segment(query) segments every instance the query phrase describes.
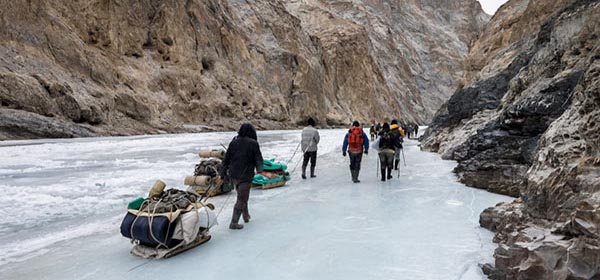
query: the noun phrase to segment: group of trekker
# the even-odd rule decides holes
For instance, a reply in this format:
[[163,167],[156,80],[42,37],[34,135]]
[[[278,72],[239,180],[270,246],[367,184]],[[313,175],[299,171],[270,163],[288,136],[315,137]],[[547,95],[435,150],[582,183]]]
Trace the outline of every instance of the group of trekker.
[[[244,222],[248,223],[251,217],[248,208],[249,193],[255,170],[260,174],[263,170],[263,159],[258,142],[255,128],[250,123],[245,123],[240,128],[237,136],[229,143],[216,184],[222,185],[227,177],[235,183],[237,194],[237,200],[234,206],[230,229],[242,229],[243,225],[239,224],[239,218],[243,217]],[[373,144],[379,147],[379,161],[381,165],[381,181],[392,180],[392,170],[398,170],[405,131],[394,119],[389,125],[386,121],[382,126],[378,124],[371,127],[371,132],[375,128],[376,135],[370,139],[378,138]],[[359,175],[363,153],[368,156],[369,148],[369,138],[358,121],[354,121],[351,127],[345,135],[343,140],[342,151],[343,156],[349,155],[351,176],[354,183],[359,183]],[[315,128],[316,122],[310,117],[307,121],[308,124],[302,131],[300,144],[303,152],[302,178],[307,180],[306,169],[310,161],[310,178],[316,178],[315,170],[317,155],[317,149],[320,139],[319,131]],[[406,128],[410,130],[416,137],[418,130],[418,125],[407,125]]]
[[[413,124],[401,124],[400,127],[408,138],[410,139],[417,138],[418,134],[419,126],[415,123],[411,123]],[[382,127],[381,123],[379,123],[375,124],[373,121],[373,125],[370,127],[370,131],[371,141],[373,141],[377,138],[380,133],[382,129]]]
[[[392,170],[398,170],[400,161],[400,156],[403,146],[402,146],[405,135],[404,129],[400,127],[397,120],[392,120],[390,124],[386,122],[378,129],[376,134],[370,138],[376,142],[374,144],[379,152],[379,158],[381,174],[381,181],[391,180],[393,178],[392,174]],[[344,138],[342,149],[343,157],[348,153],[350,157],[350,169],[353,183],[361,182],[358,178],[360,170],[360,165],[362,158],[362,154],[368,154],[369,146],[369,140],[366,134],[363,130],[358,121],[354,121],[348,132]],[[374,125],[371,129],[371,134],[373,134],[372,130],[378,126]]]

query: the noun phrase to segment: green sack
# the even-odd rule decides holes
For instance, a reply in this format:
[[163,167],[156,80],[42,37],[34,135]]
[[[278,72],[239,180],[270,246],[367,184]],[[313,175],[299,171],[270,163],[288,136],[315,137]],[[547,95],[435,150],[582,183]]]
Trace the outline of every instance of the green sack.
[[252,183],[255,185],[263,185],[271,183],[275,183],[283,181],[285,179],[284,176],[280,176],[272,179],[265,176],[261,174],[258,174],[254,176]]
[[263,170],[268,171],[287,170],[287,166],[285,163],[279,162],[275,162],[275,159],[271,159],[273,160],[263,160]]
[[140,209],[142,205],[145,200],[144,198],[140,197],[137,198],[129,203],[128,205],[128,209],[133,209],[138,210]]

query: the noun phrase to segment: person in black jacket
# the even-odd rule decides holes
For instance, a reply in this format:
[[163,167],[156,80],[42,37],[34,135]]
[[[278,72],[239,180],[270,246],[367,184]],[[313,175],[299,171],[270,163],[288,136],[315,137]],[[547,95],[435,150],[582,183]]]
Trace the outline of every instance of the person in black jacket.
[[229,229],[242,229],[244,226],[238,223],[241,214],[246,224],[250,221],[250,215],[248,209],[248,203],[251,183],[255,174],[254,169],[259,173],[263,171],[263,159],[257,139],[257,134],[255,129],[250,123],[244,123],[240,128],[236,137],[231,141],[227,150],[219,173],[220,175],[219,184],[223,183],[225,178],[229,178],[233,180],[236,186],[237,194],[237,200],[233,210],[232,218]]
[[381,181],[386,181],[386,170],[387,172],[387,179],[389,180],[393,178],[391,174],[394,162],[394,157],[396,149],[401,146],[400,139],[399,137],[395,135],[395,132],[390,130],[390,125],[385,122],[379,136],[379,147],[380,151],[379,154],[381,166]]
[[413,125],[414,134],[415,136],[413,137],[417,138],[419,137],[418,134],[419,127],[415,122]]

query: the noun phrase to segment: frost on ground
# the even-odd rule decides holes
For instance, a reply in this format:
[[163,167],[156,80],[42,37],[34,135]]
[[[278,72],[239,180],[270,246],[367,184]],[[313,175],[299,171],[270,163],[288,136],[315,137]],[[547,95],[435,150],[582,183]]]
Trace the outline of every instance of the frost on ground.
[[250,209],[253,219],[242,231],[227,230],[235,194],[211,198],[217,209],[224,209],[219,217],[220,225],[211,231],[213,238],[210,242],[171,259],[148,262],[129,254],[130,242],[119,235],[118,228],[128,202],[138,196],[146,195],[154,180],[161,179],[170,187],[183,188],[183,178],[193,172],[199,150],[227,145],[234,133],[217,133],[60,140],[15,141],[1,143],[0,182],[0,258],[0,279],[123,279],[134,278],[155,279],[159,276],[181,279],[196,275],[218,279],[406,279],[485,279],[477,264],[490,261],[493,249],[492,234],[478,227],[478,214],[485,208],[510,198],[465,187],[457,182],[451,171],[456,163],[441,160],[438,155],[419,151],[415,141],[404,142],[407,167],[402,166],[399,178],[383,183],[376,178],[376,153],[364,157],[360,184],[351,183],[347,159],[341,156],[340,147],[345,130],[322,130],[316,179],[300,180],[300,150],[292,158],[300,137],[299,131],[273,131],[258,133],[264,157],[288,161],[293,180],[283,188],[251,191]]

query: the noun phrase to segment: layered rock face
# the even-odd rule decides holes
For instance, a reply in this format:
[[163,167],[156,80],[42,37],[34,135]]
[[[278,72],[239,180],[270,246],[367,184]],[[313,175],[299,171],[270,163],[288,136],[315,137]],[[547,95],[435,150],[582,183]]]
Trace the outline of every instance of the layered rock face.
[[353,119],[365,121],[395,117],[413,121],[422,121],[430,118],[434,109],[447,99],[449,90],[463,74],[461,64],[472,41],[488,19],[475,0],[447,1],[443,0],[391,1],[260,0],[256,1],[221,0],[195,0],[179,1],[147,0],[41,1],[0,1],[0,139],[44,137],[66,137],[232,129],[249,119],[260,128],[295,127],[308,116],[316,117],[320,123],[329,125],[346,124]]
[[[448,97],[463,73],[461,64],[468,49],[469,44],[481,30],[488,17],[481,9],[478,3],[473,1],[403,1],[399,3],[395,1],[333,1],[296,0],[287,2],[286,6],[289,11],[300,19],[303,27],[312,38],[317,38],[319,49],[324,50],[325,66],[330,70],[333,61],[336,80],[325,83],[331,86],[339,84],[343,87],[336,91],[344,96],[333,97],[329,100],[338,100],[338,104],[350,109],[336,112],[338,119],[344,119],[345,111],[349,111],[361,119],[388,119],[395,117],[408,121],[422,122],[431,118],[436,110]],[[355,90],[365,87],[364,80],[379,81],[361,90]],[[374,78],[360,78],[374,74]],[[336,92],[334,87],[327,92]],[[368,114],[365,109],[375,111]],[[356,49],[361,49],[360,53],[356,53]],[[438,9],[444,5],[444,10]]]
[[494,279],[600,279],[600,124],[600,1],[584,0],[555,1],[515,0],[506,3],[491,20],[482,35],[474,44],[466,63],[465,85],[455,93],[437,114],[423,142],[424,148],[442,153],[444,157],[458,160],[459,164],[456,170],[460,180],[472,186],[521,197],[511,203],[504,203],[488,209],[481,214],[480,225],[497,232],[495,239],[500,245],[495,253],[496,263],[483,268]]

